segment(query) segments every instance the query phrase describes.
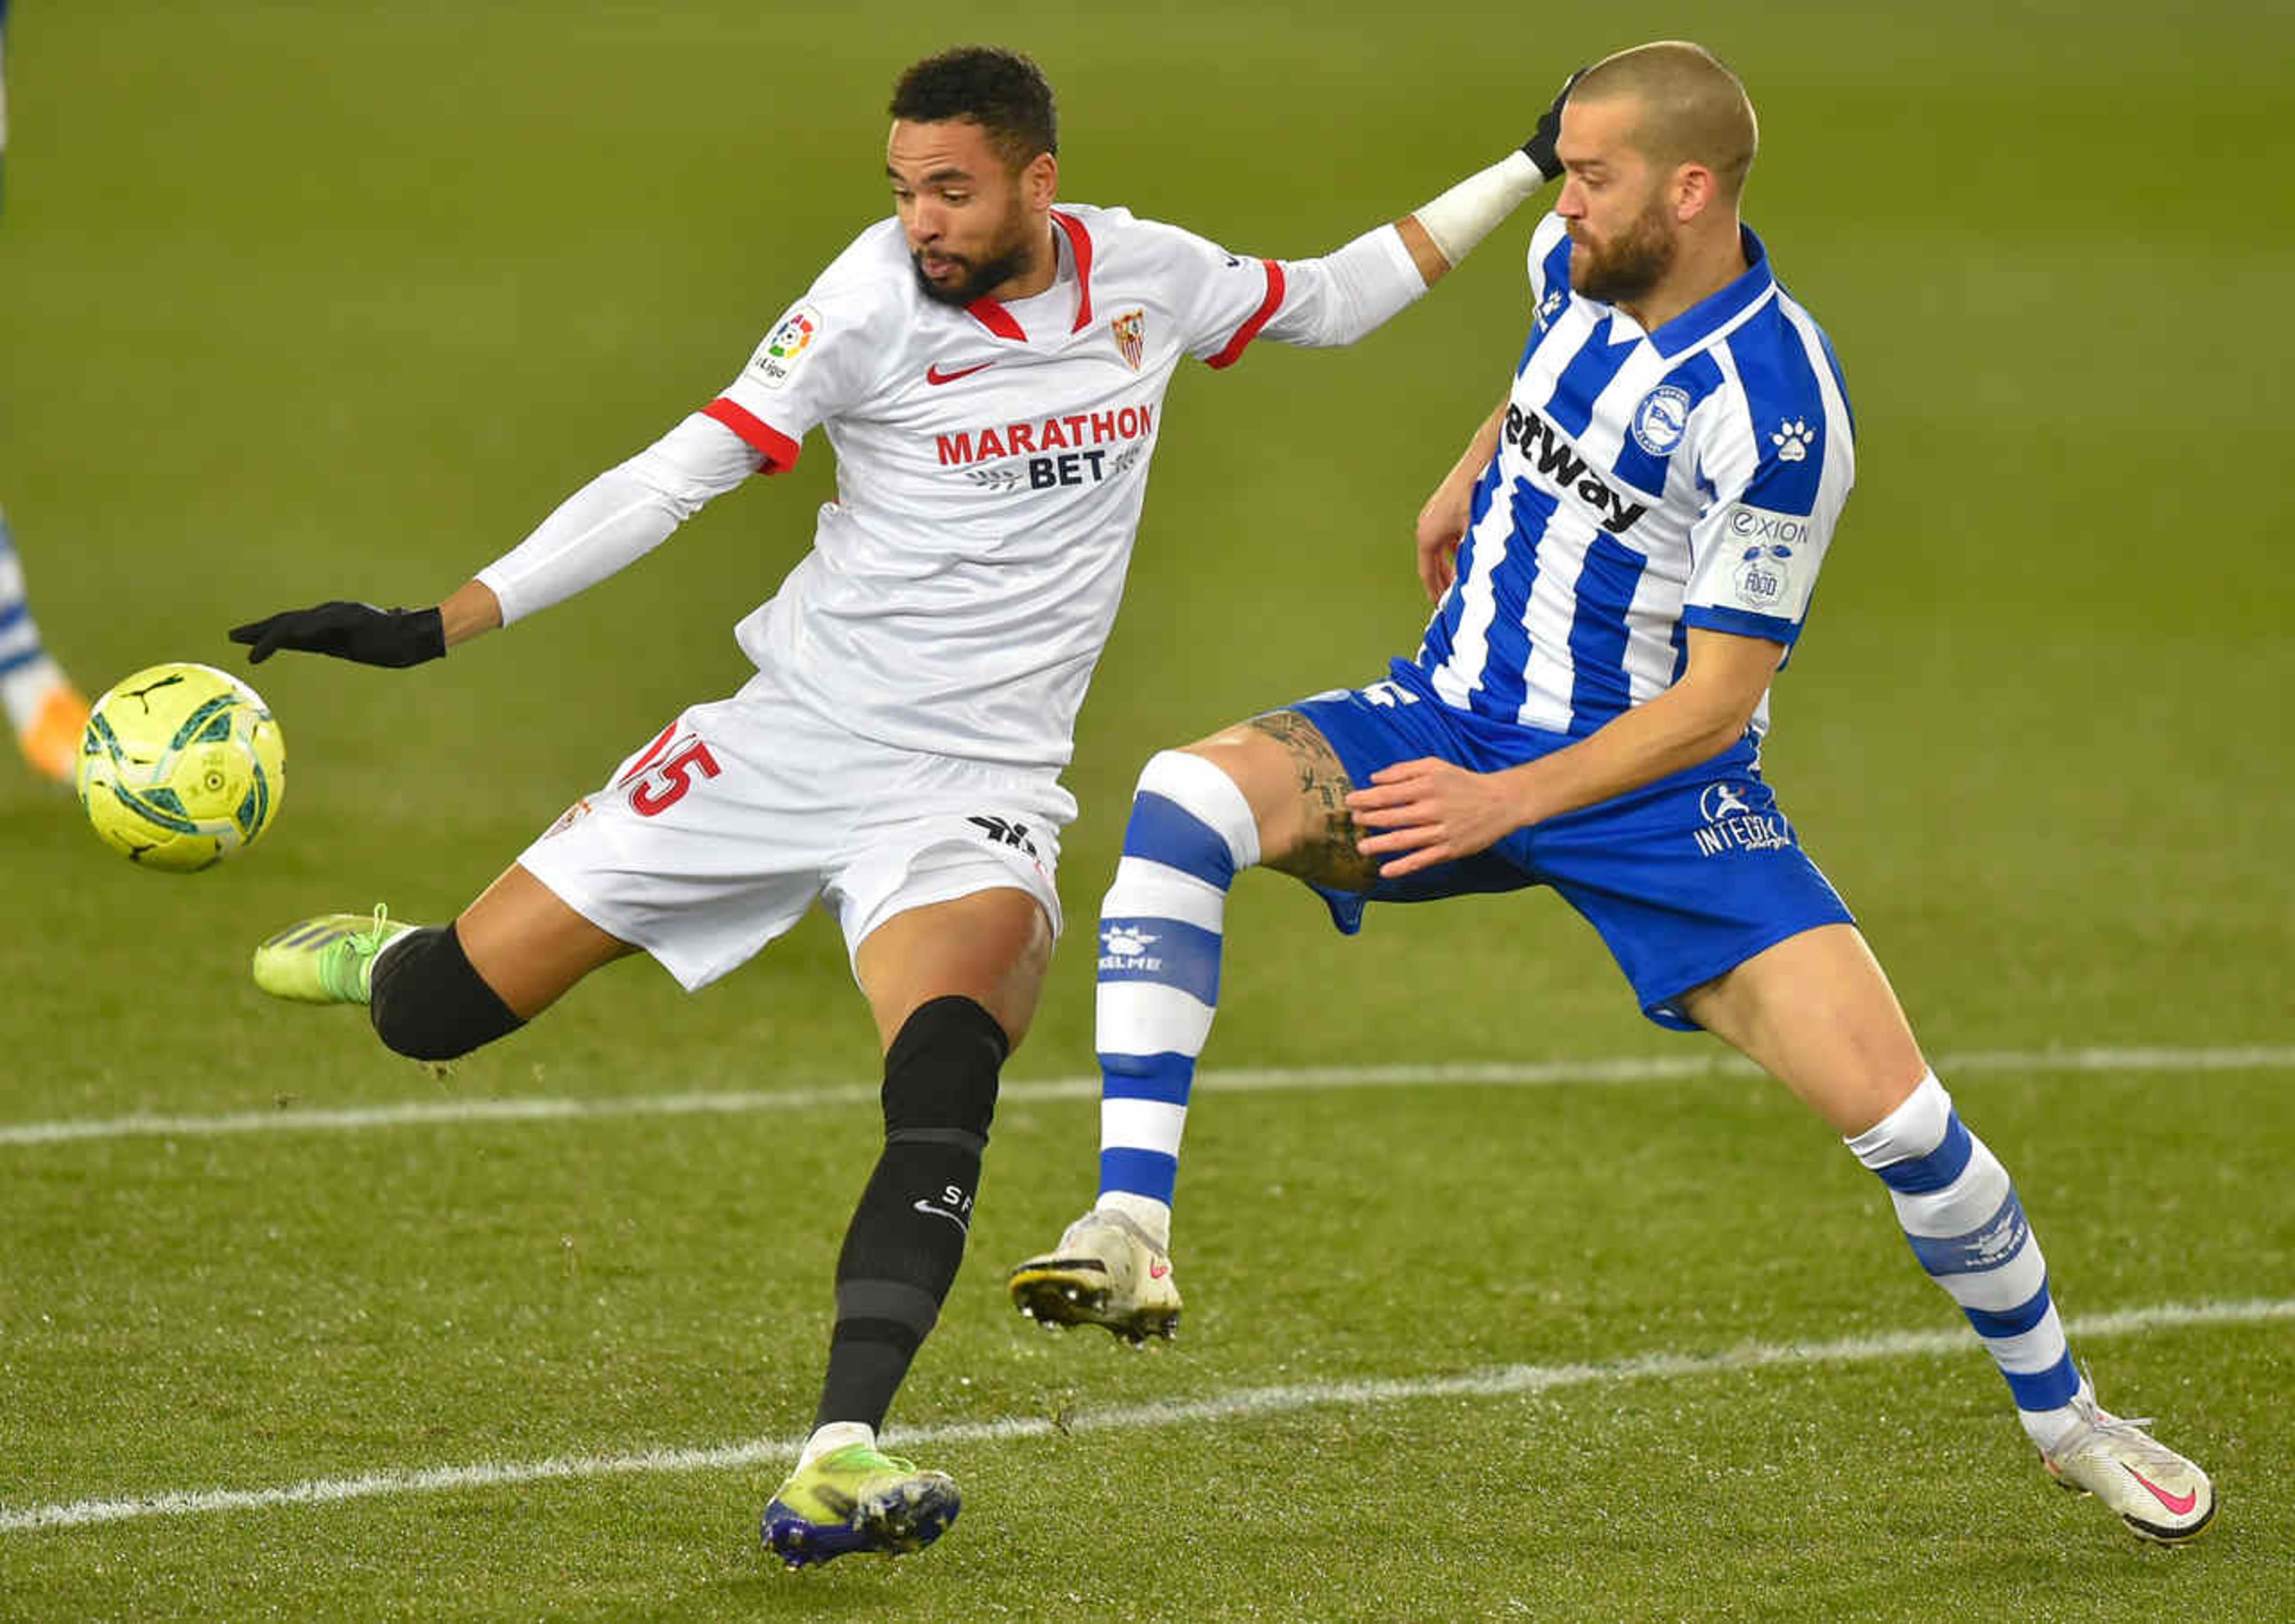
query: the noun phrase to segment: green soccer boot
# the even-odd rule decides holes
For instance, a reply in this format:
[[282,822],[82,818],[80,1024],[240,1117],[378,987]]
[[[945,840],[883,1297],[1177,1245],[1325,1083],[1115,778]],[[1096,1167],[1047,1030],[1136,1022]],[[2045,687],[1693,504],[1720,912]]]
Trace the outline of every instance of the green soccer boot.
[[958,1487],[945,1473],[925,1470],[862,1442],[831,1450],[794,1472],[781,1485],[763,1514],[760,1531],[764,1547],[791,1569],[813,1565],[851,1553],[904,1554],[930,1544],[955,1520],[961,1504]]
[[258,946],[253,956],[252,973],[258,988],[276,998],[313,1004],[368,1003],[373,961],[384,947],[416,926],[389,920],[385,908],[378,904],[372,915],[332,914],[304,919],[279,932]]

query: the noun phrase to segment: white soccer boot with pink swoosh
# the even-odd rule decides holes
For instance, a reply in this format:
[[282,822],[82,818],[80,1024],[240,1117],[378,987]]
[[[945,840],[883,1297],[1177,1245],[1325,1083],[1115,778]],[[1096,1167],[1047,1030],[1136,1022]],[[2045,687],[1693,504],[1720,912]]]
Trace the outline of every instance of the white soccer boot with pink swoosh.
[[1099,1325],[1137,1344],[1150,1336],[1174,1337],[1181,1304],[1169,1257],[1131,1218],[1113,1210],[1097,1209],[1068,1226],[1056,1249],[1022,1262],[1008,1277],[1008,1291],[1017,1311],[1046,1326]]
[[2174,1544],[2196,1537],[2211,1522],[2216,1506],[2213,1487],[2206,1473],[2194,1463],[2158,1442],[2144,1429],[2151,1418],[2120,1419],[2097,1407],[2091,1389],[2084,1383],[2071,1406],[2079,1418],[2072,1430],[2043,1458],[2062,1486],[2093,1494],[2142,1539]]

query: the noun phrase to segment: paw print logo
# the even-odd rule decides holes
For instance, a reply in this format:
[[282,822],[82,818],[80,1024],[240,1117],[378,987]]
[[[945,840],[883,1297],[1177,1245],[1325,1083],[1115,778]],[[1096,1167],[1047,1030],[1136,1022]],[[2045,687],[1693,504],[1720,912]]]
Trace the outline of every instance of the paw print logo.
[[1561,290],[1557,290],[1549,293],[1539,306],[1537,314],[1537,324],[1541,327],[1549,324],[1564,306],[1566,297]]
[[1796,462],[1805,460],[1816,432],[1802,419],[1783,420],[1778,430],[1772,435],[1772,442],[1776,446],[1779,461]]

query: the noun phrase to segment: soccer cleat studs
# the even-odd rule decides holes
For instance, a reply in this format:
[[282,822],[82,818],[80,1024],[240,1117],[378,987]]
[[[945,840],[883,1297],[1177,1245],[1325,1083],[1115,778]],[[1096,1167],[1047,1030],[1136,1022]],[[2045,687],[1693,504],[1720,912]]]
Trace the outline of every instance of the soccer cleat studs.
[[1057,1249],[1021,1263],[1008,1276],[1008,1293],[1017,1312],[1049,1328],[1096,1324],[1138,1347],[1150,1338],[1175,1338],[1181,1303],[1168,1257],[1127,1216],[1098,1209],[1070,1225]]

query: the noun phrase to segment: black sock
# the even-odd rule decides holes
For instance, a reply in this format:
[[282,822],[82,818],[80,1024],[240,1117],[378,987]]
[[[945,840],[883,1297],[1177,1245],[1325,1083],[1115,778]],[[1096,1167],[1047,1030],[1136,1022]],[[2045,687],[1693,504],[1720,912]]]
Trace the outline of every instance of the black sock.
[[385,1045],[402,1055],[426,1060],[453,1059],[519,1028],[523,1024],[475,971],[451,925],[445,927],[421,927],[391,944],[374,967],[370,991],[370,1017]]
[[919,1007],[903,1025],[886,1054],[883,1094],[886,1143],[848,1228],[837,1270],[837,1316],[815,1426],[851,1420],[878,1428],[957,1273],[966,1241],[1001,1065],[1010,1046],[1001,1028],[982,1006],[968,998],[945,997]]

